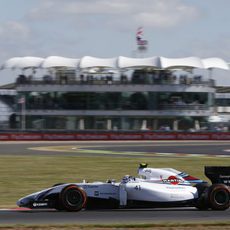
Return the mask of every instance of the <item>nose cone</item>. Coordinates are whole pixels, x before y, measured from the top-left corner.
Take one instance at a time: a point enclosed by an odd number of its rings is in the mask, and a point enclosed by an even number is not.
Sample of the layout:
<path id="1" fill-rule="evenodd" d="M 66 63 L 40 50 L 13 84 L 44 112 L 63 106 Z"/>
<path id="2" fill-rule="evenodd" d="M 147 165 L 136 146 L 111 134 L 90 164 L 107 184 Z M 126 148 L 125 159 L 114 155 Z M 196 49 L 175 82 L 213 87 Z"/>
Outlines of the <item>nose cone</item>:
<path id="1" fill-rule="evenodd" d="M 22 199 L 19 199 L 16 204 L 18 205 L 16 206 L 23 207 L 23 204 Z"/>
<path id="2" fill-rule="evenodd" d="M 29 207 L 30 205 L 30 198 L 29 200 L 26 196 L 25 198 L 22 198 L 18 200 L 16 204 L 18 205 L 16 206 L 23 207 Z"/>

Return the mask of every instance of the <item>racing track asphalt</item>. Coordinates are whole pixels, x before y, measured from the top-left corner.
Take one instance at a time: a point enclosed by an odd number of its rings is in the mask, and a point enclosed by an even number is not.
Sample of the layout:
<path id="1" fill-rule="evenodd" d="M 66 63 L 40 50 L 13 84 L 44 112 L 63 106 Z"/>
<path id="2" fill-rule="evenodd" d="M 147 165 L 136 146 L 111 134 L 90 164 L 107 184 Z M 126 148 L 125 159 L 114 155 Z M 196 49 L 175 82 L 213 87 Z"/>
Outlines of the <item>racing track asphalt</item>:
<path id="1" fill-rule="evenodd" d="M 13 210 L 0 210 L 0 224 L 109 224 L 113 223 L 124 224 L 168 222 L 173 222 L 180 223 L 184 221 L 193 222 L 200 222 L 204 221 L 209 222 L 216 221 L 220 222 L 229 221 L 230 209 L 226 211 L 199 211 L 193 208 L 184 208 L 180 209 L 146 209 L 138 210 L 134 209 L 116 210 L 108 210 L 82 211 L 77 213 L 63 212 L 58 212 L 50 210 L 35 210 L 31 211 Z M 228 155 L 230 156 L 230 152 L 223 150 L 230 150 L 230 142 L 200 142 L 192 141 L 190 142 L 51 142 L 1 142 L 0 145 L 1 150 L 0 155 L 46 155 L 46 151 L 33 150 L 28 148 L 43 146 L 58 146 L 79 145 L 85 149 L 92 150 L 92 153 L 88 152 L 83 154 L 94 155 L 93 150 L 105 150 L 137 152 L 138 151 L 149 153 L 156 152 L 162 152 L 195 154 Z M 63 149 L 63 152 L 52 151 L 47 154 L 61 155 L 80 155 L 83 153 L 71 152 L 66 153 Z"/>
<path id="2" fill-rule="evenodd" d="M 207 223 L 215 222 L 222 223 L 229 220 L 230 210 L 224 211 L 198 211 L 192 208 L 184 209 L 152 209 L 130 210 L 131 209 L 121 210 L 123 209 L 89 211 L 71 212 L 44 211 L 45 210 L 37 211 L 0 211 L 0 224 L 68 224 L 126 224 L 155 223 L 170 222 L 174 223 L 193 222 L 209 222 Z"/>
<path id="3" fill-rule="evenodd" d="M 87 155 L 98 155 L 102 156 L 103 154 L 97 152 L 103 151 L 107 151 L 106 155 L 112 156 L 116 156 L 115 152 L 123 152 L 119 156 L 123 155 L 124 157 L 126 152 L 128 157 L 137 157 L 139 153 L 145 153 L 145 156 L 149 154 L 150 158 L 153 153 L 160 153 L 165 154 L 169 153 L 176 154 L 200 155 L 204 154 L 209 155 L 225 155 L 230 156 L 230 141 L 119 141 L 103 142 L 99 141 L 86 142 L 82 141 L 77 142 L 71 141 L 65 142 L 57 141 L 54 142 L 0 142 L 0 155 L 62 155 L 66 156 Z M 56 146 L 62 146 L 67 147 L 62 151 L 56 151 L 54 150 Z M 75 152 L 71 149 L 73 146 L 77 146 Z M 43 147 L 43 151 L 39 151 L 39 147 Z M 86 150 L 88 151 L 81 152 L 80 149 Z M 44 147 L 49 147 L 45 150 L 44 152 Z M 68 146 L 71 146 L 68 151 Z M 135 155 L 131 156 L 133 152 Z M 141 157 L 144 154 L 140 154 Z M 48 150 L 51 146 L 52 148 Z"/>

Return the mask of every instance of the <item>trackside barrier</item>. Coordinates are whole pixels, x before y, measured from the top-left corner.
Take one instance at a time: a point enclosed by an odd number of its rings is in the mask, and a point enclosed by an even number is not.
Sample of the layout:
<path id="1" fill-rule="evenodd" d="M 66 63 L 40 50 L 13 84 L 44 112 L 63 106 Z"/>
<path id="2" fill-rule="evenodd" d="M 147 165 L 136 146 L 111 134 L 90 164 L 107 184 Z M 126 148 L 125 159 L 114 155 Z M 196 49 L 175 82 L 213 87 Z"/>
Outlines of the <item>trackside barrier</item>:
<path id="1" fill-rule="evenodd" d="M 73 133 L 69 134 L 57 133 L 0 133 L 0 141 L 25 141 L 23 140 L 29 141 L 29 140 L 33 141 L 37 141 L 46 140 L 48 141 L 63 140 L 69 141 L 74 140 L 230 140 L 230 132 L 201 133 L 197 133 L 167 132 L 166 133 L 162 132 L 157 133 L 149 132 L 136 132 L 132 133 L 118 132 L 115 133 L 111 132 L 107 132 L 93 133 L 87 132 L 89 133 Z"/>

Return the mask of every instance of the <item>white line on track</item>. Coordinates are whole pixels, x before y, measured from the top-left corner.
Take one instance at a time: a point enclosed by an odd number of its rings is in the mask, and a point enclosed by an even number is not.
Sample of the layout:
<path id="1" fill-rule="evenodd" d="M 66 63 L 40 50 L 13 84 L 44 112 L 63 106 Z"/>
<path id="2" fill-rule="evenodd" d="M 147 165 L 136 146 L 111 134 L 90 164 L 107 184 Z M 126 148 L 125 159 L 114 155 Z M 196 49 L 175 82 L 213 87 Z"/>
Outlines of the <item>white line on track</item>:
<path id="1" fill-rule="evenodd" d="M 0 211 L 28 211 L 32 210 L 28 208 L 23 208 L 17 207 L 15 208 L 10 208 L 6 209 L 8 208 L 2 209 L 4 208 L 0 209 Z"/>
<path id="2" fill-rule="evenodd" d="M 175 156 L 176 157 L 227 157 L 225 158 L 230 157 L 230 155 L 225 154 L 227 155 L 221 154 L 219 155 L 203 154 L 180 153 L 160 152 L 141 152 L 119 151 L 103 150 L 93 149 L 93 147 L 104 147 L 102 146 L 90 146 L 90 149 L 86 149 L 86 147 L 84 146 L 71 146 L 67 145 L 63 146 L 55 146 L 37 147 L 33 147 L 28 149 L 34 150 L 45 151 L 49 152 L 50 151 L 63 152 L 63 151 L 67 152 L 87 154 L 87 153 L 94 154 L 110 155 L 125 156 L 129 156 L 127 155 L 133 156 L 137 156 L 135 155 L 147 157 L 154 156 L 167 157 L 167 156 L 171 157 Z"/>

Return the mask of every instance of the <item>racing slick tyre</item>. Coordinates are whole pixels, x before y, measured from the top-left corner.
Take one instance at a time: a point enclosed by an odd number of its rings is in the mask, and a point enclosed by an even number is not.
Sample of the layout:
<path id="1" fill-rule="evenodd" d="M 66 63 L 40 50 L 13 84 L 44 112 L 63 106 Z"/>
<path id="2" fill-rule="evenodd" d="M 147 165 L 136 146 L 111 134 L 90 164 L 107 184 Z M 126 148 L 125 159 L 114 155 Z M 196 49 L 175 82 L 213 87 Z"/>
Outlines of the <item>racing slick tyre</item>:
<path id="1" fill-rule="evenodd" d="M 59 208 L 60 210 L 73 211 L 79 211 L 83 208 L 85 207 L 87 200 L 87 196 L 84 190 L 81 188 L 75 185 L 69 185 L 65 187 L 64 187 L 61 192 L 59 196 Z"/>
<path id="2" fill-rule="evenodd" d="M 208 203 L 211 209 L 216 210 L 225 210 L 229 208 L 230 204 L 230 191 L 228 187 L 226 185 L 222 184 L 214 184 L 210 186 L 208 190 Z"/>
<path id="3" fill-rule="evenodd" d="M 196 184 L 195 186 L 197 189 L 198 193 L 198 197 L 199 197 L 196 203 L 195 202 L 195 207 L 200 210 L 208 210 L 209 208 L 209 206 L 207 200 L 207 192 L 210 185 L 207 183 L 198 183 L 200 184 Z"/>
<path id="4" fill-rule="evenodd" d="M 55 187 L 63 184 L 65 183 L 58 183 L 56 184 L 55 184 L 51 187 Z"/>

